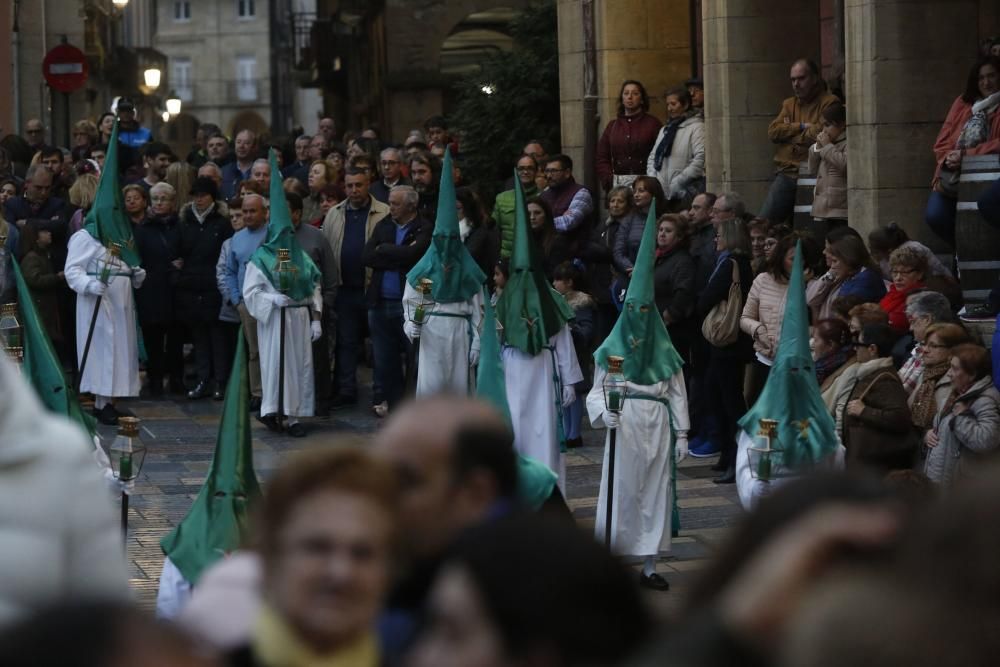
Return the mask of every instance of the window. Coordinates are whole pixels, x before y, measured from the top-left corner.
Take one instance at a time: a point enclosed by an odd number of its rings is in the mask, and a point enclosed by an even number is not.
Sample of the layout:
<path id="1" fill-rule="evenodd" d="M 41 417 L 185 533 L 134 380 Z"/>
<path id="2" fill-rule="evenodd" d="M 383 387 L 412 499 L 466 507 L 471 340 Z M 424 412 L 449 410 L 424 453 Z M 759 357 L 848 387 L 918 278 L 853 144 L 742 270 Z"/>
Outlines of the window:
<path id="1" fill-rule="evenodd" d="M 191 9 L 189 0 L 179 0 L 174 2 L 174 12 L 173 17 L 175 22 L 186 22 L 191 20 Z"/>
<path id="2" fill-rule="evenodd" d="M 243 56 L 237 58 L 236 65 L 236 96 L 239 101 L 253 101 L 258 99 L 257 84 L 256 76 L 257 62 L 255 56 Z"/>
<path id="3" fill-rule="evenodd" d="M 237 16 L 242 19 L 250 19 L 255 17 L 255 0 L 237 0 Z"/>
<path id="4" fill-rule="evenodd" d="M 178 98 L 185 102 L 190 102 L 193 97 L 192 68 L 192 62 L 190 58 L 177 58 L 173 60 L 172 67 L 171 82 L 174 90 L 177 94 Z"/>

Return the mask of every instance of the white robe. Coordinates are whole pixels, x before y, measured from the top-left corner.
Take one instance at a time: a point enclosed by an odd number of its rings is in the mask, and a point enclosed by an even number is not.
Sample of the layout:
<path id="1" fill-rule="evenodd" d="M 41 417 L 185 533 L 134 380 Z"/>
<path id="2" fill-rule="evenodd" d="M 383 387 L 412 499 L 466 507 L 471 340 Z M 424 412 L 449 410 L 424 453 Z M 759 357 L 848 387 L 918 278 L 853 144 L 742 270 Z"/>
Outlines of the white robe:
<path id="1" fill-rule="evenodd" d="M 416 396 L 422 396 L 445 392 L 452 392 L 462 395 L 473 393 L 474 384 L 469 361 L 470 349 L 479 350 L 479 329 L 482 319 L 482 293 L 478 292 L 467 301 L 448 303 L 436 303 L 421 328 L 417 373 Z M 419 299 L 419 293 L 406 281 L 402 303 Z"/>
<path id="2" fill-rule="evenodd" d="M 284 308 L 285 330 L 284 406 L 282 414 L 293 417 L 305 417 L 314 415 L 314 391 L 311 331 L 311 311 L 322 312 L 321 288 L 317 285 L 311 297 L 295 303 L 296 307 Z M 278 293 L 263 274 L 252 261 L 247 263 L 243 292 L 244 300 L 249 313 L 256 320 L 261 371 L 262 395 L 260 415 L 278 414 L 279 355 L 280 345 L 280 311 L 266 295 Z"/>
<path id="3" fill-rule="evenodd" d="M 120 260 L 115 260 L 107 289 L 102 299 L 86 364 L 80 387 L 80 391 L 108 397 L 138 396 L 141 388 L 139 373 L 136 315 L 133 292 L 133 278 L 115 273 L 131 273 L 132 269 Z M 82 228 L 70 237 L 64 272 L 69 287 L 77 293 L 76 312 L 76 333 L 78 362 L 82 361 L 87 336 L 97 297 L 86 292 L 87 284 L 98 279 L 103 266 L 107 249 Z"/>
<path id="4" fill-rule="evenodd" d="M 507 395 L 515 437 L 514 446 L 520 454 L 537 460 L 557 473 L 559 489 L 565 494 L 565 459 L 560 450 L 558 426 L 562 416 L 561 386 L 569 386 L 583 380 L 568 324 L 549 339 L 549 347 L 554 350 L 555 366 L 552 352 L 545 350 L 533 357 L 507 345 L 502 350 Z M 558 372 L 560 386 L 555 386 L 554 375 Z"/>
<path id="5" fill-rule="evenodd" d="M 760 480 L 756 478 L 751 470 L 749 455 L 749 449 L 755 445 L 752 438 L 745 431 L 740 430 L 738 437 L 738 445 L 736 461 L 736 482 L 738 494 L 743 508 L 748 511 L 752 510 L 760 500 L 785 484 L 801 477 L 801 475 L 795 475 L 784 477 L 776 477 L 768 481 Z M 815 467 L 819 470 L 843 470 L 845 465 L 845 457 L 846 451 L 843 446 L 838 443 L 838 449 Z"/>
<path id="6" fill-rule="evenodd" d="M 158 589 L 156 603 L 156 617 L 162 619 L 174 619 L 178 617 L 191 598 L 192 586 L 175 565 L 169 557 L 165 556 Z"/>
<path id="7" fill-rule="evenodd" d="M 615 553 L 634 556 L 656 556 L 660 551 L 670 551 L 673 491 L 671 473 L 675 450 L 672 441 L 677 431 L 689 431 L 687 395 L 682 373 L 678 371 L 668 379 L 652 385 L 640 385 L 628 382 L 627 394 L 642 394 L 666 400 L 670 408 L 657 401 L 625 398 L 616 437 L 614 489 L 614 502 L 612 508 L 612 549 Z M 604 426 L 605 402 L 603 386 L 607 371 L 597 365 L 593 385 L 586 399 L 588 414 L 594 427 Z M 595 524 L 595 537 L 603 543 L 605 532 L 610 430 L 607 434 Z"/>

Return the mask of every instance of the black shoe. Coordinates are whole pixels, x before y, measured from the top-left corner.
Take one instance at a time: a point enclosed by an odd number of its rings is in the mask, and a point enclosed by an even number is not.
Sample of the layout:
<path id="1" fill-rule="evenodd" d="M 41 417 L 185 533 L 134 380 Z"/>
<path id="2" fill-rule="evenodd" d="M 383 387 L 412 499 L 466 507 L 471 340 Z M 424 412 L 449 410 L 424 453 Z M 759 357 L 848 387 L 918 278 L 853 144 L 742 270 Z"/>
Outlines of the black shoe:
<path id="1" fill-rule="evenodd" d="M 647 576 L 643 573 L 640 573 L 639 584 L 642 587 L 660 591 L 667 591 L 670 587 L 669 583 L 658 573 L 654 573 L 651 575 Z"/>
<path id="2" fill-rule="evenodd" d="M 298 438 L 305 437 L 306 431 L 302 424 L 297 422 L 287 426 L 286 433 L 290 436 Z"/>
<path id="3" fill-rule="evenodd" d="M 565 443 L 567 449 L 574 449 L 578 448 L 582 446 L 582 438 L 575 438 L 567 439 Z"/>
<path id="4" fill-rule="evenodd" d="M 225 393 L 221 386 L 217 386 L 215 390 L 212 395 L 213 400 L 220 401 L 224 400 Z"/>
<path id="5" fill-rule="evenodd" d="M 735 467 L 732 465 L 728 466 L 723 474 L 713 479 L 713 483 L 718 484 L 731 484 L 735 483 Z"/>
<path id="6" fill-rule="evenodd" d="M 275 414 L 269 414 L 271 415 L 260 416 L 256 417 L 258 421 L 266 426 L 269 431 L 276 432 L 280 432 L 282 429 L 281 424 Z"/>
<path id="7" fill-rule="evenodd" d="M 105 405 L 102 409 L 93 409 L 93 414 L 101 424 L 108 425 L 118 425 L 119 414 L 110 403 Z"/>
<path id="8" fill-rule="evenodd" d="M 209 388 L 209 382 L 205 381 L 200 381 L 196 387 L 187 393 L 188 400 L 196 400 L 210 396 L 212 392 Z"/>
<path id="9" fill-rule="evenodd" d="M 261 397 L 251 396 L 249 403 L 249 407 L 250 411 L 254 412 L 259 411 L 261 405 L 261 401 L 262 401 Z"/>
<path id="10" fill-rule="evenodd" d="M 353 407 L 357 405 L 357 396 L 337 396 L 330 402 L 330 410 L 336 411 Z"/>

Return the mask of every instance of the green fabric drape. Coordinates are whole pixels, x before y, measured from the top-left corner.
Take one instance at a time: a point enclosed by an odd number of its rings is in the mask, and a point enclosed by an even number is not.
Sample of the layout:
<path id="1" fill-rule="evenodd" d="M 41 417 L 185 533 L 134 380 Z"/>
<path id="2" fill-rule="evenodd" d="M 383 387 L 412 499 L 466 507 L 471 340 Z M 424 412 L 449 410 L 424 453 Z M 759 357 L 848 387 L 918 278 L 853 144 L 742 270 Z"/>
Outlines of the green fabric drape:
<path id="1" fill-rule="evenodd" d="M 93 205 L 86 216 L 83 228 L 94 238 L 107 248 L 114 242 L 121 246 L 121 259 L 131 267 L 138 267 L 141 262 L 132 232 L 132 225 L 125 212 L 118 171 L 118 122 L 116 118 L 113 128 Z"/>

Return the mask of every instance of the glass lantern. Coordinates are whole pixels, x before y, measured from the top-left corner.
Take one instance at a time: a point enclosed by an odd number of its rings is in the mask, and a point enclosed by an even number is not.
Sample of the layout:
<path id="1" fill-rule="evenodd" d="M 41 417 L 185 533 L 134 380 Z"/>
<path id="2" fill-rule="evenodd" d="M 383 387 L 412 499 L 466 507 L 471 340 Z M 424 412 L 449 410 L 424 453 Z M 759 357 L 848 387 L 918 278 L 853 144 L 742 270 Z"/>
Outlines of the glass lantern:
<path id="1" fill-rule="evenodd" d="M 607 411 L 615 413 L 621 412 L 628 392 L 627 382 L 622 369 L 624 358 L 619 356 L 607 356 L 608 368 L 607 373 L 603 381 L 602 386 Z"/>
<path id="2" fill-rule="evenodd" d="M 277 290 L 283 294 L 287 294 L 292 289 L 298 272 L 298 269 L 292 261 L 290 255 L 290 250 L 286 248 L 279 248 L 277 252 L 277 264 L 275 271 L 278 281 Z"/>
<path id="3" fill-rule="evenodd" d="M 779 476 L 783 466 L 783 449 L 777 436 L 778 420 L 770 419 L 761 419 L 758 433 L 754 440 L 754 445 L 748 451 L 751 475 L 759 481 L 769 482 Z"/>
<path id="4" fill-rule="evenodd" d="M 416 325 L 421 325 L 425 323 L 428 316 L 433 309 L 435 305 L 432 295 L 433 284 L 433 280 L 429 278 L 421 278 L 415 288 L 417 296 L 406 301 L 407 318 Z"/>
<path id="5" fill-rule="evenodd" d="M 124 417 L 119 417 L 119 429 L 116 437 L 109 449 L 109 456 L 114 477 L 121 482 L 129 482 L 138 478 L 146 455 L 146 448 L 139 438 L 139 429 L 140 419 L 133 417 Z"/>
<path id="6" fill-rule="evenodd" d="M 23 349 L 22 326 L 18 319 L 18 307 L 16 303 L 12 302 L 0 305 L 0 342 L 7 353 L 12 356 L 12 351 L 16 349 Z"/>
<path id="7" fill-rule="evenodd" d="M 111 272 L 120 264 L 119 259 L 122 248 L 121 244 L 115 242 L 111 242 L 108 247 L 103 260 L 103 264 L 99 276 L 99 281 L 108 286 L 111 276 Z"/>

